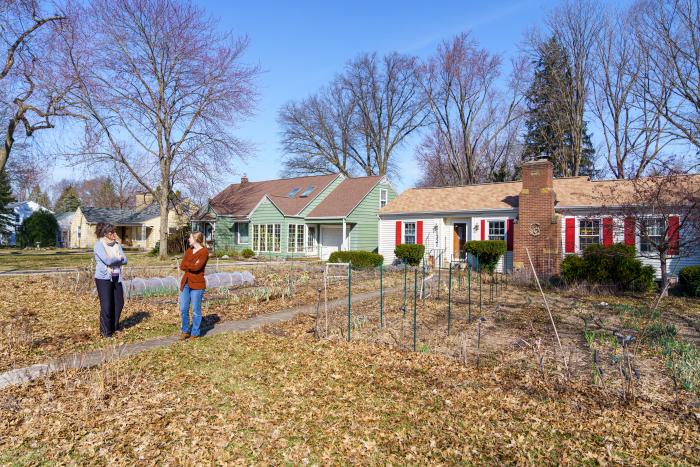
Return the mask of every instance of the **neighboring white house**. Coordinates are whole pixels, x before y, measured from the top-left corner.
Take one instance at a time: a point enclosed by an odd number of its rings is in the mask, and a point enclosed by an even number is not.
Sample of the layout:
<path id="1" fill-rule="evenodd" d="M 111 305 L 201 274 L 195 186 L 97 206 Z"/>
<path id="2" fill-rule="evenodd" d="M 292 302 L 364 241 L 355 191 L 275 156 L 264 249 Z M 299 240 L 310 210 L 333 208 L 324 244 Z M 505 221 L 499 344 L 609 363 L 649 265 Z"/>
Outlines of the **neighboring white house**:
<path id="1" fill-rule="evenodd" d="M 416 188 L 407 190 L 380 210 L 380 239 L 379 252 L 388 264 L 395 260 L 394 250 L 397 244 L 424 244 L 426 257 L 445 263 L 465 258 L 465 243 L 471 240 L 504 240 L 508 250 L 497 266 L 498 271 L 529 268 L 528 251 L 536 269 L 543 274 L 557 274 L 564 255 L 581 254 L 588 245 L 622 243 L 635 247 L 641 261 L 655 268 L 658 277 L 660 273 L 660 262 L 652 247 L 641 236 L 635 219 L 615 210 L 620 199 L 613 199 L 610 193 L 614 187 L 618 195 L 629 194 L 633 182 L 626 180 L 591 180 L 587 177 L 553 178 L 551 163 L 544 161 L 528 162 L 522 166 L 523 180 L 519 181 L 450 187 Z M 668 272 L 676 276 L 682 267 L 700 264 L 698 249 L 687 247 L 698 234 L 689 227 L 679 230 L 679 216 L 668 216 L 668 226 L 659 224 L 658 231 L 669 233 Z M 700 188 L 700 175 L 692 175 L 694 186 Z M 601 200 L 610 202 L 603 208 Z"/>
<path id="2" fill-rule="evenodd" d="M 32 201 L 25 201 L 8 204 L 8 207 L 13 211 L 14 217 L 12 225 L 10 227 L 10 234 L 0 235 L 0 245 L 9 246 L 16 246 L 17 240 L 17 235 L 21 226 L 25 219 L 32 215 L 35 211 L 43 210 L 49 212 L 53 212 L 48 209 Z"/>

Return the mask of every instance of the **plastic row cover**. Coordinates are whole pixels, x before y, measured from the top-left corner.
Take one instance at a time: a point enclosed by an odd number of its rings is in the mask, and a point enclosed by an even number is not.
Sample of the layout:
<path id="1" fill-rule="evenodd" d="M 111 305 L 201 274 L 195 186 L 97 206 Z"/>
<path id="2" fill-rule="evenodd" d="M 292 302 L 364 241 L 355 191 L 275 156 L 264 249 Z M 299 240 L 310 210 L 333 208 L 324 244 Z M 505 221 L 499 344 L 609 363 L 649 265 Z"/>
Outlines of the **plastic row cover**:
<path id="1" fill-rule="evenodd" d="M 179 288 L 179 282 L 177 278 L 173 276 L 158 278 L 137 278 L 123 281 L 123 286 L 127 295 L 131 296 L 138 295 L 143 295 L 149 293 L 176 293 Z M 207 288 L 217 288 L 240 287 L 254 284 L 254 276 L 248 271 L 242 272 L 222 272 L 205 275 L 206 284 Z"/>

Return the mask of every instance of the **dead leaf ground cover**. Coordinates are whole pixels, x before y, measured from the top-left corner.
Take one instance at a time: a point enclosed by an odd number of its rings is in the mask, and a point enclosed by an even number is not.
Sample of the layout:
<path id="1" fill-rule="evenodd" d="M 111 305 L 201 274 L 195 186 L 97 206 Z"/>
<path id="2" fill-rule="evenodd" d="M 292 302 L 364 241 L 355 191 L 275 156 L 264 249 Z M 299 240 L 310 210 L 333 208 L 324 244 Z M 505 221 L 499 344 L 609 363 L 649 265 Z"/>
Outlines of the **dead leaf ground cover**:
<path id="1" fill-rule="evenodd" d="M 700 464 L 700 431 L 697 419 L 673 406 L 641 398 L 626 404 L 586 385 L 551 386 L 512 365 L 487 365 L 478 370 L 441 355 L 405 352 L 362 342 L 316 341 L 256 332 L 233 335 L 221 335 L 177 345 L 90 370 L 70 371 L 0 393 L 0 463 L 26 464 L 45 463 L 109 464 L 280 463 L 437 464 L 453 463 L 520 464 L 565 463 Z"/>
<path id="2" fill-rule="evenodd" d="M 122 314 L 122 331 L 109 341 L 99 336 L 99 302 L 93 291 L 92 275 L 83 274 L 76 290 L 74 275 L 0 277 L 0 371 L 24 366 L 60 357 L 75 352 L 176 333 L 179 329 L 179 314 L 176 295 L 143 297 L 128 299 Z M 244 319 L 318 301 L 318 289 L 323 287 L 322 269 L 312 267 L 294 268 L 285 267 L 260 267 L 253 270 L 256 277 L 256 286 L 224 293 L 217 290 L 209 290 L 205 296 L 203 311 L 205 327 L 210 327 L 219 321 Z M 377 289 L 378 276 L 375 270 L 354 275 L 352 293 L 370 292 Z M 342 281 L 331 284 L 328 291 L 329 298 L 346 297 L 348 288 Z M 386 275 L 384 282 L 386 287 L 394 286 L 402 280 L 397 273 Z M 290 270 L 292 275 L 290 296 Z"/>
<path id="3" fill-rule="evenodd" d="M 682 396 L 700 407 L 700 353 L 700 331 L 693 324 L 700 311 L 700 301 L 673 297 L 662 300 L 657 312 L 648 311 L 655 298 L 651 296 L 586 296 L 575 290 L 548 290 L 546 294 L 562 345 L 563 359 L 549 317 L 537 288 L 512 285 L 495 288 L 492 300 L 488 283 L 482 285 L 482 304 L 480 308 L 478 282 L 472 283 L 470 308 L 469 291 L 464 283 L 459 287 L 455 281 L 451 293 L 452 303 L 448 328 L 448 291 L 445 283 L 439 297 L 435 286 L 425 300 L 421 300 L 419 287 L 416 306 L 415 349 L 420 353 L 445 355 L 467 365 L 485 364 L 522 366 L 545 381 L 564 378 L 567 383 L 589 384 L 615 397 L 626 398 L 631 395 L 670 403 Z M 408 351 L 414 349 L 413 290 L 409 281 L 405 304 L 402 294 L 387 296 L 384 301 L 382 326 L 378 299 L 351 306 L 349 321 L 346 307 L 325 314 L 322 308 L 317 316 L 306 316 L 270 328 L 270 332 L 309 339 L 317 335 L 332 340 L 347 340 L 348 323 L 352 340 Z M 694 350 L 684 361 L 666 353 L 668 339 Z M 628 378 L 624 364 L 631 361 L 632 377 Z M 627 336 L 633 338 L 628 347 L 623 344 Z"/>

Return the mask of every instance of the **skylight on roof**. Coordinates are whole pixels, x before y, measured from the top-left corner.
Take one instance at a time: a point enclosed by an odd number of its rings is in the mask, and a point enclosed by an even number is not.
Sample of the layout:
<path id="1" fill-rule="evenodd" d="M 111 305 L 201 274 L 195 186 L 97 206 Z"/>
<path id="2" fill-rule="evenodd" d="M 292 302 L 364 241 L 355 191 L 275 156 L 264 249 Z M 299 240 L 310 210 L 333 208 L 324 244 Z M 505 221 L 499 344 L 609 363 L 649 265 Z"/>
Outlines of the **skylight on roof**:
<path id="1" fill-rule="evenodd" d="M 300 190 L 301 192 L 301 188 L 294 188 L 288 193 L 288 197 L 291 198 L 293 198 Z"/>
<path id="2" fill-rule="evenodd" d="M 308 186 L 300 196 L 301 197 L 307 197 L 313 192 L 314 188 L 314 186 Z"/>

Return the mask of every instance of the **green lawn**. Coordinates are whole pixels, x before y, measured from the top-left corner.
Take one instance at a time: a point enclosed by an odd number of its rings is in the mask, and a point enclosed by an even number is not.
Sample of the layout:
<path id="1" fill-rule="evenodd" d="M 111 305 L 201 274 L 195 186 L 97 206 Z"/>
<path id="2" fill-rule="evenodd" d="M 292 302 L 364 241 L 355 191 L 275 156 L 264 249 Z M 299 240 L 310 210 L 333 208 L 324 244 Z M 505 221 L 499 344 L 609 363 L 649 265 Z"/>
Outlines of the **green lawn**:
<path id="1" fill-rule="evenodd" d="M 698 464 L 700 433 L 694 417 L 675 412 L 674 405 L 643 400 L 627 405 L 588 386 L 548 387 L 527 371 L 501 365 L 477 371 L 440 356 L 399 352 L 360 343 L 318 342 L 253 332 L 235 335 L 222 335 L 183 343 L 88 371 L 67 371 L 47 379 L 0 392 L 0 462 L 21 465 L 37 463 L 82 464 L 219 464 L 224 463 L 307 464 L 574 464 L 625 463 Z"/>

